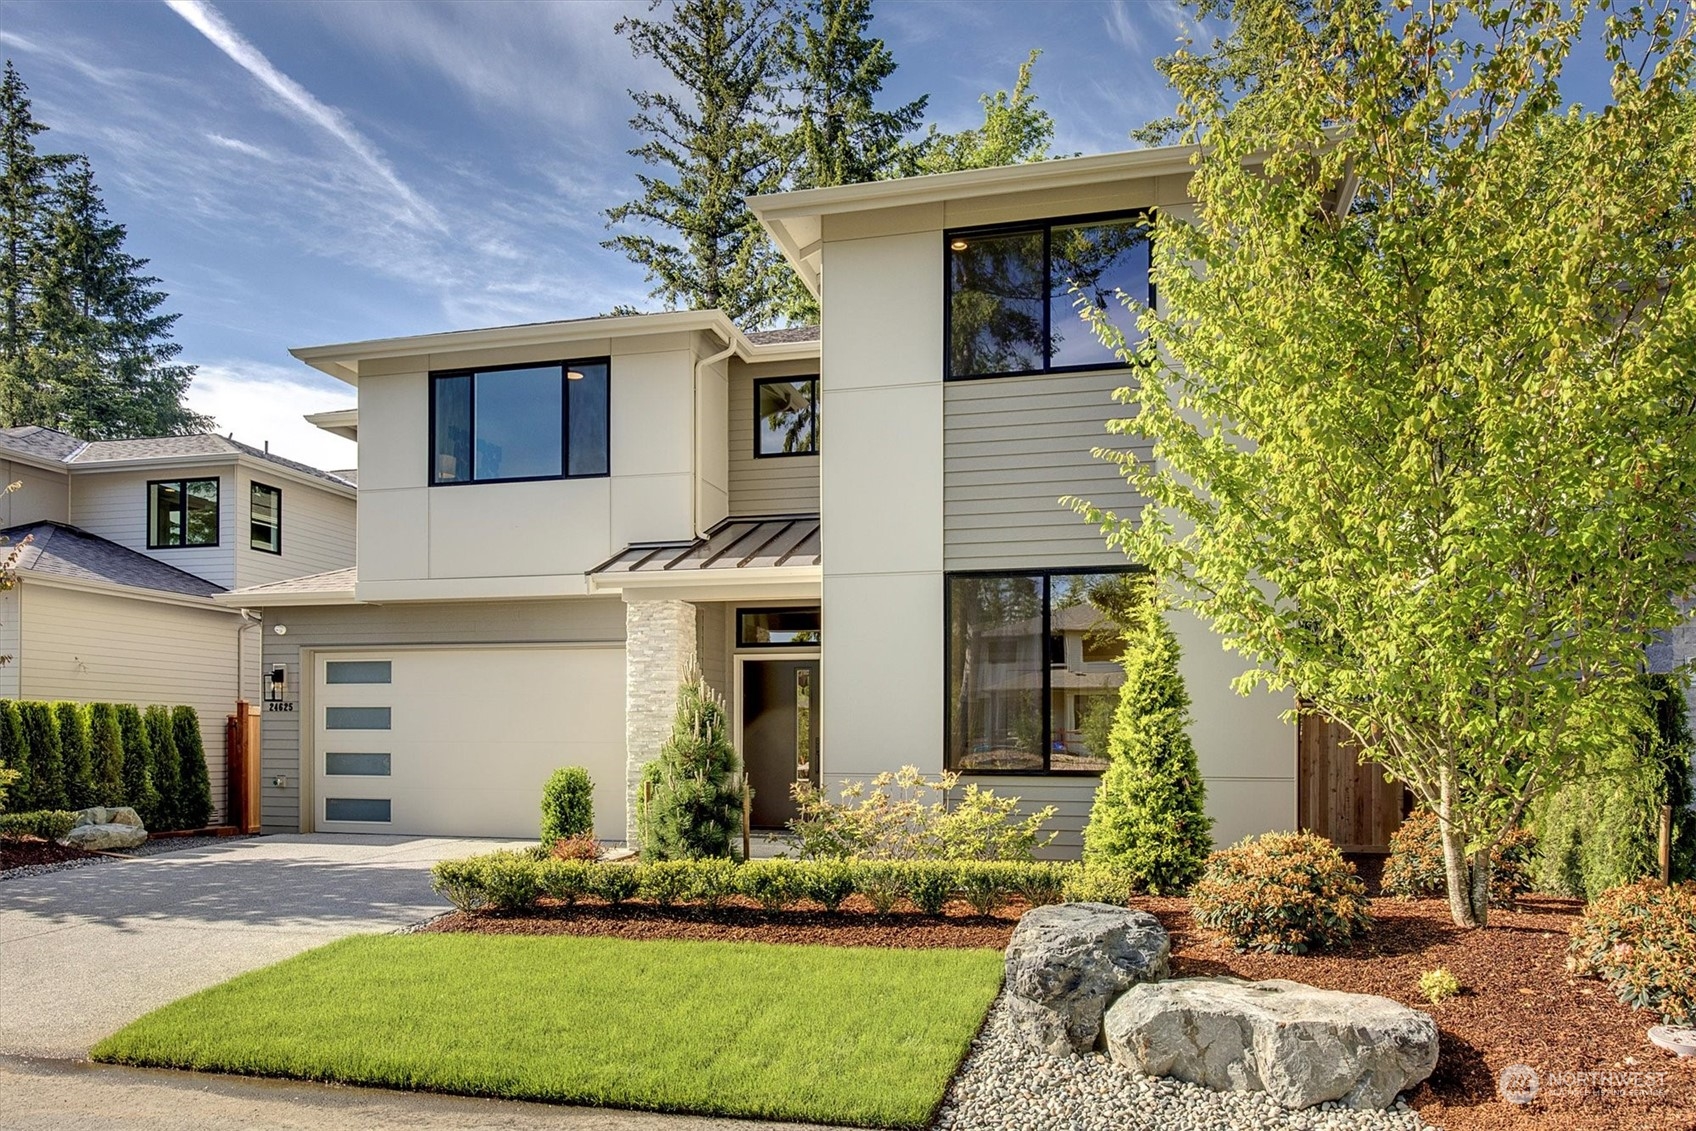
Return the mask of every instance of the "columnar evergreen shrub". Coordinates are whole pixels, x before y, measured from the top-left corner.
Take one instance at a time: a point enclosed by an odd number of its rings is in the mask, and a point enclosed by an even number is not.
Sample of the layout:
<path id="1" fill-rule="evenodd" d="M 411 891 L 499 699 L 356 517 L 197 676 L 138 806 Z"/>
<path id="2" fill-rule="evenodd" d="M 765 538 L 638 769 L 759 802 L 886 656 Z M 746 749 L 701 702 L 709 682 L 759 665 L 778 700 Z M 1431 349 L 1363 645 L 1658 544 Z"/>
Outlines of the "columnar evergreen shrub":
<path id="1" fill-rule="evenodd" d="M 70 702 L 58 702 L 53 705 L 53 713 L 60 743 L 68 809 L 79 810 L 97 805 L 91 760 L 91 741 L 87 709 L 81 704 Z"/>
<path id="2" fill-rule="evenodd" d="M 124 768 L 125 758 L 122 736 L 115 705 L 108 703 L 89 704 L 87 715 L 90 736 L 91 786 L 95 805 L 113 807 L 126 805 Z"/>
<path id="3" fill-rule="evenodd" d="M 722 701 L 695 672 L 681 685 L 672 735 L 657 757 L 644 768 L 642 781 L 647 800 L 639 815 L 643 858 L 650 860 L 732 857 L 738 849 L 742 827 L 741 760 L 729 740 L 727 719 Z"/>
<path id="4" fill-rule="evenodd" d="M 44 702 L 23 702 L 18 705 L 22 720 L 25 742 L 30 750 L 30 762 L 34 777 L 34 802 L 39 809 L 62 810 L 69 804 L 60 738 L 51 705 Z"/>
<path id="5" fill-rule="evenodd" d="M 150 828 L 158 827 L 160 797 L 152 776 L 152 752 L 147 730 L 139 710 L 134 704 L 119 704 L 116 709 L 124 751 L 123 779 L 125 796 L 129 805 L 135 808 L 144 825 Z"/>
<path id="6" fill-rule="evenodd" d="M 554 771 L 544 786 L 541 804 L 541 843 L 552 846 L 558 839 L 593 834 L 593 785 L 587 771 L 580 767 L 564 767 Z"/>
<path id="7" fill-rule="evenodd" d="M 36 801 L 36 776 L 32 762 L 30 748 L 26 738 L 21 712 L 15 700 L 0 700 L 0 761 L 17 774 L 8 792 L 11 806 L 16 811 L 28 811 L 40 808 Z"/>
<path id="8" fill-rule="evenodd" d="M 181 766 L 173 732 L 170 709 L 161 705 L 150 705 L 143 712 L 143 721 L 150 751 L 150 776 L 158 796 L 155 808 L 155 820 L 159 829 L 174 829 L 184 827 L 178 809 L 181 798 Z"/>
<path id="9" fill-rule="evenodd" d="M 1191 893 L 1192 914 L 1201 926 L 1217 932 L 1239 949 L 1301 954 L 1313 949 L 1348 942 L 1366 933 L 1372 921 L 1364 887 L 1355 870 L 1328 839 L 1309 833 L 1267 833 L 1213 854 Z"/>
<path id="10" fill-rule="evenodd" d="M 175 811 L 182 828 L 193 829 L 206 827 L 211 822 L 213 807 L 208 771 L 198 717 L 194 707 L 177 705 L 172 712 L 172 732 L 179 759 L 179 791 Z"/>
<path id="11" fill-rule="evenodd" d="M 1107 745 L 1109 764 L 1098 787 L 1084 834 L 1084 860 L 1089 866 L 1120 872 L 1134 888 L 1157 893 L 1182 892 L 1199 876 L 1211 849 L 1210 820 L 1204 813 L 1205 790 L 1193 744 L 1188 736 L 1190 702 L 1179 668 L 1179 645 L 1163 614 L 1165 606 L 1150 593 L 1146 606 L 1123 627 L 1126 647 L 1121 661 L 1126 675 Z"/>

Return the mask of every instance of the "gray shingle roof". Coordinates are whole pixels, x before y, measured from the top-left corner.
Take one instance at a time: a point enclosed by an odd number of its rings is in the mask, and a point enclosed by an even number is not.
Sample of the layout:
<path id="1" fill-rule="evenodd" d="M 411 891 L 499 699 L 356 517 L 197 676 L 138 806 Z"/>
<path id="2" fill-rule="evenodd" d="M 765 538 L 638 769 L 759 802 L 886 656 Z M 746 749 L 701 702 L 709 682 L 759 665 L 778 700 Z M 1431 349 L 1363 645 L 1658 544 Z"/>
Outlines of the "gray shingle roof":
<path id="1" fill-rule="evenodd" d="M 223 587 L 70 525 L 54 522 L 37 522 L 0 531 L 11 542 L 6 554 L 29 538 L 29 544 L 21 546 L 17 565 L 20 571 L 77 580 L 97 582 L 205 598 L 224 591 Z"/>
<path id="2" fill-rule="evenodd" d="M 751 344 L 781 344 L 819 341 L 820 335 L 819 327 L 815 325 L 749 332 L 744 335 Z"/>
<path id="3" fill-rule="evenodd" d="M 357 567 L 348 567 L 342 569 L 243 588 L 234 592 L 242 596 L 252 596 L 257 602 L 266 596 L 302 593 L 332 593 L 353 592 L 357 581 Z"/>
<path id="4" fill-rule="evenodd" d="M 341 485 L 352 486 L 349 482 L 329 472 L 267 452 L 228 437 L 209 433 L 191 435 L 91 442 L 66 462 L 81 465 L 149 459 L 166 460 L 173 458 L 212 455 L 245 455 L 255 459 L 291 469 L 305 475 Z"/>
<path id="5" fill-rule="evenodd" d="M 814 566 L 820 565 L 820 521 L 818 515 L 730 517 L 712 527 L 704 537 L 691 542 L 633 545 L 588 572 L 605 575 L 660 573 L 672 571 Z"/>
<path id="6" fill-rule="evenodd" d="M 73 436 L 52 429 L 31 425 L 0 429 L 0 452 L 10 451 L 23 455 L 63 462 L 85 446 L 85 442 Z"/>

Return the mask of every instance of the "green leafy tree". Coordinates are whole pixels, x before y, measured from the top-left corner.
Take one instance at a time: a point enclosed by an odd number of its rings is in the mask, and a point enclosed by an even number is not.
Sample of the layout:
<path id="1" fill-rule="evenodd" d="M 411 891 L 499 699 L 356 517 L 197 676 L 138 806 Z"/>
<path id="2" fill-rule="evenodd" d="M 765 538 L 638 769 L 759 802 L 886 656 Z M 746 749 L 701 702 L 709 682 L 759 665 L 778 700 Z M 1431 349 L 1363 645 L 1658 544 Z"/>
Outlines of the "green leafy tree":
<path id="1" fill-rule="evenodd" d="M 61 742 L 51 705 L 43 702 L 20 702 L 18 706 L 21 716 L 25 742 L 30 752 L 30 762 L 33 773 L 34 808 L 59 810 L 67 807 L 68 800 Z"/>
<path id="2" fill-rule="evenodd" d="M 1492 847 L 1520 822 L 1533 799 L 1621 740 L 1645 709 L 1635 672 L 1654 633 L 1681 622 L 1675 599 L 1696 587 L 1696 525 L 1689 521 L 1696 463 L 1695 111 L 1688 17 L 1671 9 L 1619 11 L 1596 34 L 1614 63 L 1612 101 L 1603 113 L 1563 108 L 1557 80 L 1584 28 L 1583 10 L 1451 0 L 1390 12 L 1371 0 L 1336 0 L 1300 7 L 1267 0 L 1202 0 L 1200 14 L 1232 16 L 1236 27 L 1209 51 L 1182 51 L 1164 62 L 1195 155 L 1193 223 L 1162 215 L 1152 243 L 1160 310 L 1144 313 L 1133 415 L 1111 426 L 1152 454 L 1110 453 L 1150 505 L 1134 518 L 1075 504 L 1131 556 L 1179 582 L 1179 601 L 1206 618 L 1251 665 L 1239 684 L 1292 691 L 1347 727 L 1371 756 L 1440 817 L 1451 915 L 1462 927 L 1486 925 Z M 1353 186 L 1352 205 L 1335 206 L 1342 185 Z"/>
<path id="3" fill-rule="evenodd" d="M 54 719 L 58 733 L 65 779 L 68 807 L 76 811 L 98 804 L 91 758 L 91 737 L 87 710 L 82 705 L 71 702 L 58 702 L 53 705 Z"/>
<path id="4" fill-rule="evenodd" d="M 781 69 L 777 36 L 782 12 L 776 0 L 654 0 L 651 11 L 664 6 L 667 19 L 622 18 L 614 27 L 638 57 L 655 60 L 681 91 L 630 92 L 638 109 L 630 124 L 645 140 L 629 152 L 658 173 L 637 175 L 643 194 L 606 212 L 610 225 L 628 227 L 603 243 L 643 267 L 655 295 L 669 308 L 719 308 L 737 323 L 755 327 L 777 316 L 785 285 L 777 252 L 744 203 L 745 196 L 777 190 L 785 177 L 784 146 L 771 116 Z"/>
<path id="5" fill-rule="evenodd" d="M 170 708 L 155 704 L 145 708 L 142 719 L 148 742 L 150 778 L 157 794 L 152 824 L 162 830 L 182 827 L 178 810 L 181 799 L 181 773 L 180 756 L 175 743 Z"/>
<path id="6" fill-rule="evenodd" d="M 932 174 L 1012 165 L 1048 159 L 1056 128 L 1050 115 L 1036 105 L 1037 97 L 1031 90 L 1032 74 L 1040 50 L 1033 49 L 1025 62 L 1021 63 L 1013 90 L 983 94 L 980 99 L 986 118 L 981 126 L 949 134 L 932 125 L 922 143 L 916 166 L 917 173 Z"/>
<path id="7" fill-rule="evenodd" d="M 37 802 L 37 779 L 19 705 L 15 700 L 0 700 L 0 761 L 18 775 L 9 789 L 12 806 L 18 811 L 28 812 L 40 808 Z"/>
<path id="8" fill-rule="evenodd" d="M 126 803 L 135 809 L 145 825 L 151 829 L 157 823 L 160 797 L 152 776 L 153 753 L 148 733 L 139 709 L 133 704 L 120 704 L 116 709 L 124 755 L 123 776 Z"/>
<path id="9" fill-rule="evenodd" d="M 214 811 L 207 762 L 197 712 L 191 706 L 177 706 L 172 711 L 172 736 L 179 760 L 179 791 L 174 810 L 179 827 L 189 829 L 205 828 L 210 824 Z"/>
<path id="10" fill-rule="evenodd" d="M 1153 581 L 1140 579 L 1144 606 L 1120 621 L 1127 645 L 1121 661 L 1126 675 L 1107 743 L 1109 763 L 1098 788 L 1084 832 L 1084 859 L 1087 866 L 1108 868 L 1127 878 L 1135 889 L 1161 893 L 1182 892 L 1198 877 L 1212 849 L 1209 818 L 1205 814 L 1205 788 L 1190 735 L 1190 700 L 1179 669 L 1180 647 L 1163 614 L 1165 605 L 1155 597 Z"/>
<path id="11" fill-rule="evenodd" d="M 128 803 L 125 792 L 125 751 L 116 706 L 109 703 L 96 703 L 88 705 L 87 714 L 90 743 L 91 781 L 94 805 L 108 807 L 122 806 Z"/>
<path id="12" fill-rule="evenodd" d="M 728 722 L 723 703 L 696 672 L 681 685 L 672 736 L 643 771 L 642 781 L 647 800 L 641 814 L 642 854 L 648 860 L 685 859 L 734 856 L 742 826 L 742 763 L 728 736 Z"/>

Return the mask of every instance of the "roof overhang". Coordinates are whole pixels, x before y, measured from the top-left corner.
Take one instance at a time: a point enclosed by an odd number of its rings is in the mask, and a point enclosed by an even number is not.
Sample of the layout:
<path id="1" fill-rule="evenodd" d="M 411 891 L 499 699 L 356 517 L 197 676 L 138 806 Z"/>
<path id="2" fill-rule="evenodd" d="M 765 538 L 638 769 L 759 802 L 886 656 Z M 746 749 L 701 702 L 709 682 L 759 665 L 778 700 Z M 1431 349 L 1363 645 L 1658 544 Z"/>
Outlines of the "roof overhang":
<path id="1" fill-rule="evenodd" d="M 716 571 L 693 570 L 676 573 L 631 573 L 589 576 L 589 589 L 593 594 L 621 594 L 626 602 L 650 599 L 791 601 L 820 599 L 822 592 L 822 566 L 782 566 Z"/>
<path id="2" fill-rule="evenodd" d="M 308 423 L 338 437 L 357 442 L 358 408 L 348 408 L 304 415 L 303 419 Z"/>
<path id="3" fill-rule="evenodd" d="M 35 570 L 26 566 L 19 566 L 16 576 L 28 586 L 45 586 L 53 588 L 189 608 L 212 612 L 236 614 L 240 611 L 216 600 L 229 594 L 223 593 L 203 597 L 141 587 L 67 576 Z"/>
<path id="4" fill-rule="evenodd" d="M 350 605 L 358 603 L 352 590 L 340 589 L 317 591 L 286 591 L 266 594 L 240 590 L 216 594 L 211 599 L 214 604 L 226 608 L 264 609 L 273 607 L 302 606 Z"/>
<path id="5" fill-rule="evenodd" d="M 1130 178 L 1191 172 L 1197 146 L 1183 145 L 1054 160 L 985 169 L 872 182 L 750 197 L 746 201 L 815 298 L 822 295 L 822 241 L 824 216 L 964 200 L 1023 192 L 1071 188 Z"/>
<path id="6" fill-rule="evenodd" d="M 97 474 L 141 471 L 162 473 L 178 468 L 212 468 L 239 465 L 257 473 L 261 479 L 283 479 L 297 484 L 316 488 L 351 499 L 357 497 L 357 489 L 353 484 L 306 474 L 285 465 L 255 458 L 240 452 L 224 452 L 79 462 L 64 465 L 67 469 L 80 474 Z"/>

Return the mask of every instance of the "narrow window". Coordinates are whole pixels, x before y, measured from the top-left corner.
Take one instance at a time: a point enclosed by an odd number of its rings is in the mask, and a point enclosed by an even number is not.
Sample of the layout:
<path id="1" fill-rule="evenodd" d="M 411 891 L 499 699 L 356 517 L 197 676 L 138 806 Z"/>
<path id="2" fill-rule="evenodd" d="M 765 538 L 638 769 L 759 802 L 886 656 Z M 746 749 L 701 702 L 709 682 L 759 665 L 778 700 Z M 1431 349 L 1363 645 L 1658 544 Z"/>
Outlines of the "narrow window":
<path id="1" fill-rule="evenodd" d="M 391 801 L 387 799 L 345 798 L 326 798 L 325 817 L 327 821 L 391 823 Z"/>
<path id="2" fill-rule="evenodd" d="M 325 726 L 326 730 L 389 730 L 391 726 L 391 707 L 337 707 L 326 707 Z"/>
<path id="3" fill-rule="evenodd" d="M 326 666 L 326 684 L 388 684 L 392 682 L 392 661 L 377 661 L 327 661 Z"/>
<path id="4" fill-rule="evenodd" d="M 754 456 L 758 458 L 779 456 L 816 455 L 819 449 L 817 398 L 817 377 L 760 378 L 753 383 L 754 413 Z"/>
<path id="5" fill-rule="evenodd" d="M 391 755 L 386 753 L 342 752 L 326 752 L 325 757 L 325 773 L 331 776 L 391 776 Z"/>
<path id="6" fill-rule="evenodd" d="M 787 609 L 738 609 L 738 645 L 745 647 L 816 646 L 820 644 L 821 612 L 818 607 Z"/>
<path id="7" fill-rule="evenodd" d="M 251 487 L 250 543 L 253 549 L 275 554 L 282 554 L 282 494 L 281 489 L 255 482 Z"/>
<path id="8" fill-rule="evenodd" d="M 219 479 L 211 478 L 148 482 L 148 548 L 153 549 L 195 546 L 215 546 L 219 544 Z"/>
<path id="9" fill-rule="evenodd" d="M 604 358 L 433 374 L 431 388 L 431 482 L 436 485 L 604 476 L 609 474 L 610 424 L 610 365 Z"/>

